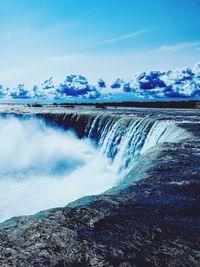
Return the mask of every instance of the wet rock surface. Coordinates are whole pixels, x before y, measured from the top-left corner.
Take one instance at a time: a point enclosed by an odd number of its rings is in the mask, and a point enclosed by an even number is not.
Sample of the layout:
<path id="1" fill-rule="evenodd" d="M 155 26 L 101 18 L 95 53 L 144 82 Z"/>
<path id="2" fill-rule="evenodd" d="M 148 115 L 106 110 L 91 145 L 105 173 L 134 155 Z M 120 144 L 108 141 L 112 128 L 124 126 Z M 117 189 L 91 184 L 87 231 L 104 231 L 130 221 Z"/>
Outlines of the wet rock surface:
<path id="1" fill-rule="evenodd" d="M 200 151 L 200 124 L 196 122 L 192 123 L 180 123 L 179 125 L 193 134 L 191 138 L 176 144 L 168 143 L 163 144 L 159 155 L 148 170 L 143 179 L 133 183 L 118 194 L 111 195 L 107 194 L 94 197 L 90 204 L 77 207 L 58 208 L 38 214 L 38 216 L 14 218 L 0 229 L 0 266 L 76 266 L 119 266 L 123 267 L 180 266 L 200 266 Z"/>

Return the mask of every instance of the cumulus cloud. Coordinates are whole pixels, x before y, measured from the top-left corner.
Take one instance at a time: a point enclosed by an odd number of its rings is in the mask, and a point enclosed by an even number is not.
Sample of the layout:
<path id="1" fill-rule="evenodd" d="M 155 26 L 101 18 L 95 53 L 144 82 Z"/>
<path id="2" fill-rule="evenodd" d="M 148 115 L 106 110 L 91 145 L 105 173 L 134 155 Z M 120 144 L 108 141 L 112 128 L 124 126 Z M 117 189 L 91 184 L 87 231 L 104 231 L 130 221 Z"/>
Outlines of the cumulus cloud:
<path id="1" fill-rule="evenodd" d="M 2 85 L 0 85 L 0 98 L 3 98 L 6 94 L 6 93 Z"/>
<path id="2" fill-rule="evenodd" d="M 0 98 L 7 99 L 31 99 L 40 101 L 45 100 L 55 100 L 66 101 L 69 99 L 80 100 L 85 99 L 97 101 L 100 99 L 104 101 L 109 101 L 123 95 L 123 98 L 118 99 L 129 100 L 130 94 L 136 99 L 139 98 L 149 99 L 172 98 L 198 98 L 200 95 L 200 64 L 196 64 L 193 68 L 188 68 L 166 71 L 151 71 L 135 74 L 132 78 L 128 80 L 121 78 L 117 78 L 114 82 L 109 85 L 106 84 L 104 80 L 100 79 L 95 84 L 91 84 L 87 79 L 87 78 L 81 75 L 68 75 L 63 82 L 58 85 L 54 85 L 53 76 L 46 80 L 40 85 L 36 85 L 30 89 L 26 88 L 23 84 L 19 84 L 16 88 L 6 89 L 1 85 L 0 88 Z"/>
<path id="3" fill-rule="evenodd" d="M 100 79 L 99 78 L 98 83 L 99 88 L 106 88 L 106 84 L 104 80 Z"/>
<path id="4" fill-rule="evenodd" d="M 116 89 L 118 89 L 122 88 L 125 82 L 124 79 L 118 78 L 111 84 L 111 88 Z"/>
<path id="5" fill-rule="evenodd" d="M 24 84 L 19 84 L 16 88 L 12 88 L 9 92 L 9 96 L 14 99 L 28 99 L 32 97 L 33 96 L 32 91 L 25 88 Z"/>
<path id="6" fill-rule="evenodd" d="M 80 75 L 70 75 L 66 77 L 65 81 L 61 84 L 60 84 L 56 90 L 59 95 L 63 98 L 67 96 L 70 97 L 82 97 L 91 99 L 98 98 L 100 95 L 99 88 L 94 86 L 90 85 L 88 81 L 84 76 Z M 101 80 L 101 84 L 102 86 L 102 82 Z"/>
<path id="7" fill-rule="evenodd" d="M 143 97 L 151 99 L 154 98 L 163 98 L 161 97 L 170 98 L 189 98 L 196 97 L 200 96 L 200 64 L 196 64 L 193 68 L 177 69 L 179 70 L 161 72 L 159 71 L 150 71 L 135 75 L 130 81 L 125 81 L 122 79 L 118 79 L 110 86 L 114 89 L 121 89 L 121 92 L 129 92 L 133 93 L 137 97 Z"/>

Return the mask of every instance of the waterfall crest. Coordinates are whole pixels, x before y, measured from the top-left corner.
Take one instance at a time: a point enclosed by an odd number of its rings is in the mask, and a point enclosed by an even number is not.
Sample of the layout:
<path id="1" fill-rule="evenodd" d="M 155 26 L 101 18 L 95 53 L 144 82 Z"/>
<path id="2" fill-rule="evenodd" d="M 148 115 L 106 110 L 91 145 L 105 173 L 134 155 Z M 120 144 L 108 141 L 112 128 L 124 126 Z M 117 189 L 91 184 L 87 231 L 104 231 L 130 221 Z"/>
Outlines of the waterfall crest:
<path id="1" fill-rule="evenodd" d="M 189 133 L 185 130 L 179 127 L 173 122 L 169 120 L 156 120 L 148 117 L 140 118 L 134 116 L 128 117 L 115 116 L 107 115 L 97 115 L 95 116 L 90 116 L 87 124 L 85 128 L 85 135 L 90 138 L 96 141 L 102 154 L 107 155 L 105 156 L 112 159 L 112 165 L 115 170 L 119 172 L 122 172 L 130 168 L 132 164 L 136 158 L 143 154 L 151 148 L 158 144 L 166 142 L 178 142 L 183 139 L 189 137 Z"/>

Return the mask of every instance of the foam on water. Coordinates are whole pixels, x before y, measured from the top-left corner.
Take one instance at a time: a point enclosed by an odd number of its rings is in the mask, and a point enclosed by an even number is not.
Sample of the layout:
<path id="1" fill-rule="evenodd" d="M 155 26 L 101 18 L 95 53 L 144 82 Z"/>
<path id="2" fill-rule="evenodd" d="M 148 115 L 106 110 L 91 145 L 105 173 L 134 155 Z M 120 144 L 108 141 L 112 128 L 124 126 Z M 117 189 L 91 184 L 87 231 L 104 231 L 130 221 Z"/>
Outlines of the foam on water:
<path id="1" fill-rule="evenodd" d="M 70 202 L 86 195 L 99 194 L 116 183 L 117 175 L 111 167 L 111 162 L 99 152 L 97 148 L 91 143 L 89 139 L 79 139 L 71 132 L 66 132 L 46 126 L 41 120 L 21 120 L 14 118 L 7 119 L 0 119 L 0 221 L 3 221 L 13 216 L 32 214 L 41 210 L 48 209 L 54 207 L 63 206 Z"/>

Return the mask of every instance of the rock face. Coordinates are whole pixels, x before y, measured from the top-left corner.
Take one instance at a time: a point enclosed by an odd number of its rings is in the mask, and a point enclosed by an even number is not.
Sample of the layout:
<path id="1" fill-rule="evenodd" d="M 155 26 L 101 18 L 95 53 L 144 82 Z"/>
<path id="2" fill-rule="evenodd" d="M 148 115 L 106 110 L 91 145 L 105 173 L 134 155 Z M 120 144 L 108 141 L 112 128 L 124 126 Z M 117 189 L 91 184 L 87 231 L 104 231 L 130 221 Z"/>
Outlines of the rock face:
<path id="1" fill-rule="evenodd" d="M 174 266 L 199 266 L 200 260 L 200 167 L 200 125 L 197 121 L 193 123 L 182 123 L 179 127 L 184 127 L 194 135 L 189 139 L 176 144 L 168 143 L 162 144 L 159 156 L 145 174 L 143 179 L 132 184 L 117 194 L 106 194 L 93 197 L 89 204 L 54 209 L 40 213 L 35 216 L 14 218 L 0 228 L 0 266 L 82 266 L 129 266 L 133 267 Z M 152 154 L 156 151 L 152 150 Z"/>

